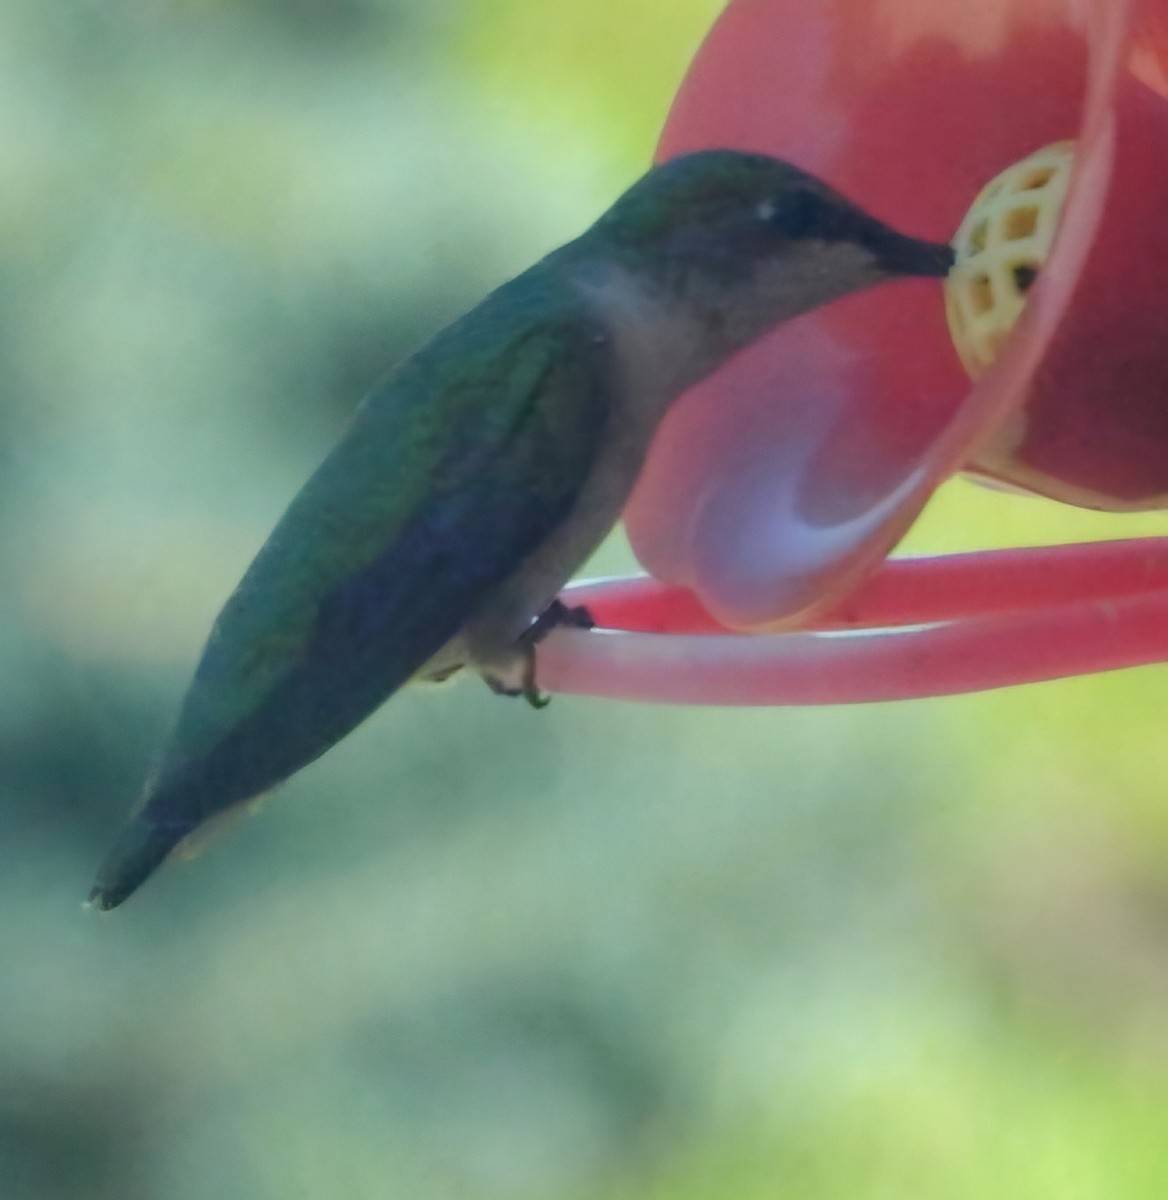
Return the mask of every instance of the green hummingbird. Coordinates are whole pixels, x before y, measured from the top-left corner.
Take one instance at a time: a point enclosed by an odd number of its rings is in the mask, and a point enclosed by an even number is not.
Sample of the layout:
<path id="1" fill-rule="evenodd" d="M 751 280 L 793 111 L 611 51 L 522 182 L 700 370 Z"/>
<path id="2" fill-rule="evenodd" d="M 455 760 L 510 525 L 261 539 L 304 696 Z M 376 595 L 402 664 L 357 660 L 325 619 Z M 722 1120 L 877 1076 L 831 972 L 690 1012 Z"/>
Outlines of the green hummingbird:
<path id="1" fill-rule="evenodd" d="M 324 753 L 407 682 L 472 667 L 495 689 L 542 702 L 535 680 L 535 641 L 550 625 L 565 619 L 587 624 L 587 614 L 562 609 L 556 594 L 617 522 L 662 417 L 681 394 L 775 325 L 847 294 L 902 276 L 945 276 L 952 264 L 952 249 L 903 235 L 872 217 L 821 181 L 786 162 L 755 154 L 709 149 L 652 168 L 585 232 L 491 294 L 398 367 L 365 398 L 339 442 L 290 504 L 213 626 L 159 769 L 98 875 L 89 901 L 103 910 L 119 905 L 201 822 L 276 785 Z"/>

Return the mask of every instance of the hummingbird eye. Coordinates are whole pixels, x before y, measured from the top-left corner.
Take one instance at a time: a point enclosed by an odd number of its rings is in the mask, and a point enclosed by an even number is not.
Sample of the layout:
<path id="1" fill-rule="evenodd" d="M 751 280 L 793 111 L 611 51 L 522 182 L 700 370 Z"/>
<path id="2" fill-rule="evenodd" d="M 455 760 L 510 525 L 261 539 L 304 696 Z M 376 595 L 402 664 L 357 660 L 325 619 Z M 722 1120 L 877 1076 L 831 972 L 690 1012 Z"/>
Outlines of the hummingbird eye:
<path id="1" fill-rule="evenodd" d="M 790 238 L 804 238 L 812 236 L 819 232 L 823 223 L 824 211 L 820 198 L 811 191 L 801 188 L 796 188 L 768 198 L 755 209 L 758 217 L 779 232 Z"/>

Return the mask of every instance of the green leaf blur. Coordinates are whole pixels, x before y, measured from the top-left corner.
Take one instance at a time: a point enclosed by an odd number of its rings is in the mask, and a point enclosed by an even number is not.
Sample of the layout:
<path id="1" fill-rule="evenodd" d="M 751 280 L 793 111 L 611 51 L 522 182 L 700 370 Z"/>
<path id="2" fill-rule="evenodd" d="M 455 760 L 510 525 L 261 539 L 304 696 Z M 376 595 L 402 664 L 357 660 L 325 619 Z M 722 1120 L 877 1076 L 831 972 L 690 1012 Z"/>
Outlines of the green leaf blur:
<path id="1" fill-rule="evenodd" d="M 544 714 L 498 700 L 472 681 L 404 694 L 192 862 L 172 864 L 125 909 L 103 919 L 79 910 L 93 867 L 152 764 L 213 616 L 275 519 L 376 376 L 487 290 L 587 224 L 643 167 L 684 65 L 719 6 L 717 0 L 52 0 L 5 0 L 0 16 L 0 857 L 0 1190 L 2 1200 L 525 1200 L 951 1200 L 1114 1200 L 1168 1193 L 1168 741 L 1160 730 L 1168 674 L 1162 668 L 945 701 L 822 711 L 660 711 L 561 697 Z M 1165 531 L 1162 517 L 1107 518 L 953 483 L 909 541 L 919 551 Z M 632 566 L 618 535 L 592 565 L 604 572 Z"/>

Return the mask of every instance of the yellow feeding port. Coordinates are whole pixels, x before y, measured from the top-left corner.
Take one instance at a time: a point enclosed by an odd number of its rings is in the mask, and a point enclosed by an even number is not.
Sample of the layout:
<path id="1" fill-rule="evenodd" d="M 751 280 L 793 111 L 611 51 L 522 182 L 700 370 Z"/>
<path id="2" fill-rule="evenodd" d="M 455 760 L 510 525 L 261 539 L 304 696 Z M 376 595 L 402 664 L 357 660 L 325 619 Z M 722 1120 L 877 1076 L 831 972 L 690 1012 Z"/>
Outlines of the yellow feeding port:
<path id="1" fill-rule="evenodd" d="M 946 310 L 953 343 L 968 373 L 975 379 L 993 363 L 1025 306 L 1028 293 L 1050 253 L 1069 186 L 1075 142 L 1063 141 L 1047 146 L 1003 171 L 980 192 L 953 239 L 956 263 L 945 283 Z"/>

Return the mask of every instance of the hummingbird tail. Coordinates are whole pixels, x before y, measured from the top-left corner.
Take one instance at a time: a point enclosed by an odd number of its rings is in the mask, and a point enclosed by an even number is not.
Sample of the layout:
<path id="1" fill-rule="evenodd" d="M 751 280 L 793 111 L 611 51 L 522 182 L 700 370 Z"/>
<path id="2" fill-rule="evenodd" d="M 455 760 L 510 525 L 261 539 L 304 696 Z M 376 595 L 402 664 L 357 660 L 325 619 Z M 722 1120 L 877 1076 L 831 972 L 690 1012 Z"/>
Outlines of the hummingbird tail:
<path id="1" fill-rule="evenodd" d="M 157 868 L 190 830 L 186 825 L 157 825 L 140 816 L 130 820 L 124 827 L 115 846 L 100 866 L 94 885 L 89 894 L 87 904 L 102 911 L 113 909 L 125 901 Z"/>

